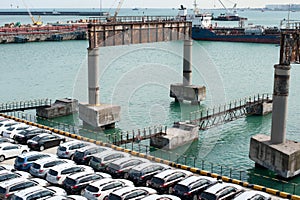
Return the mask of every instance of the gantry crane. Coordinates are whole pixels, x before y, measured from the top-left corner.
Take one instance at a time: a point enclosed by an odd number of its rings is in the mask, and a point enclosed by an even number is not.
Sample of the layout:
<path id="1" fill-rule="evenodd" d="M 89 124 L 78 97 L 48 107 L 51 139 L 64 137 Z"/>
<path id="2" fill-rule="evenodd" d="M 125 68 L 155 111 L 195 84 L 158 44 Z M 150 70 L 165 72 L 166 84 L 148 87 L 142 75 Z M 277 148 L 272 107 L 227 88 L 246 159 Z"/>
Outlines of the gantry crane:
<path id="1" fill-rule="evenodd" d="M 113 17 L 108 17 L 107 20 L 109 22 L 115 22 L 118 14 L 124 2 L 124 0 L 120 0 L 116 9 Z"/>

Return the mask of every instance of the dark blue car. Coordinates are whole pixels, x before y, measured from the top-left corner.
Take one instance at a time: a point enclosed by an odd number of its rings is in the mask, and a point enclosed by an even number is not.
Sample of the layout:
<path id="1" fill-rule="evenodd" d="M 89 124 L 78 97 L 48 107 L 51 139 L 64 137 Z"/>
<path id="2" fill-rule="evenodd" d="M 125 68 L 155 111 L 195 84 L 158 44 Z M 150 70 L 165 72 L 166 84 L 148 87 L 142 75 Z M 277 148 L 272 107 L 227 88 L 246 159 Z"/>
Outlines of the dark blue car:
<path id="1" fill-rule="evenodd" d="M 49 154 L 37 152 L 29 152 L 18 156 L 15 160 L 14 167 L 16 170 L 29 171 L 30 168 L 33 162 L 37 160 L 49 157 L 50 157 L 54 156 Z"/>

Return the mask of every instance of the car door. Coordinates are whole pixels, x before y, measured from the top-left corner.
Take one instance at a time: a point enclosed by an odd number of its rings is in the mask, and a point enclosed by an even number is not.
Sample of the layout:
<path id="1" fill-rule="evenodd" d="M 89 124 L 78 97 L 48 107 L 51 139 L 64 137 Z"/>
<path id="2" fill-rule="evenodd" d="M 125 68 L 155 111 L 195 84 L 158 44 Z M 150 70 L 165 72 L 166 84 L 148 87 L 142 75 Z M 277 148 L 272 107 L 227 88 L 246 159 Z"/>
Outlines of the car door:
<path id="1" fill-rule="evenodd" d="M 5 157 L 6 158 L 10 158 L 18 155 L 18 151 L 16 150 L 18 150 L 18 146 L 7 146 L 2 149 L 2 150 Z"/>

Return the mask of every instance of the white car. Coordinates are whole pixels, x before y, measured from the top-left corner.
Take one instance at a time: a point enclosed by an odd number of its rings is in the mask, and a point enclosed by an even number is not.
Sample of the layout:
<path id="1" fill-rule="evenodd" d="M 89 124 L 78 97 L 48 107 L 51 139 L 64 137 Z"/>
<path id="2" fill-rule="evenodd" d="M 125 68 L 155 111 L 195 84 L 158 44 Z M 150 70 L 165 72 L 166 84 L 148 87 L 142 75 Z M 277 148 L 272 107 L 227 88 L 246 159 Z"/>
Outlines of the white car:
<path id="1" fill-rule="evenodd" d="M 48 198 L 53 196 L 57 196 L 61 195 L 62 196 L 66 196 L 67 194 L 63 189 L 56 187 L 47 187 L 47 188 L 39 186 L 34 186 L 36 187 L 31 187 L 24 190 L 19 191 L 15 193 L 12 197 L 12 199 L 22 200 L 33 199 L 48 199 Z"/>
<path id="2" fill-rule="evenodd" d="M 109 179 L 104 179 L 96 181 L 88 185 L 83 191 L 82 195 L 88 199 L 91 200 L 103 200 L 107 198 L 109 194 L 115 190 L 120 189 L 124 187 L 134 187 L 134 183 L 125 179 L 111 179 L 107 178 Z"/>
<path id="3" fill-rule="evenodd" d="M 6 138 L 10 138 L 12 139 L 16 133 L 20 133 L 18 132 L 29 129 L 36 129 L 36 127 L 33 127 L 23 123 L 18 123 L 20 124 L 16 124 L 9 127 L 2 131 L 2 136 Z"/>
<path id="4" fill-rule="evenodd" d="M 19 124 L 19 123 L 13 120 L 8 119 L 8 120 L 1 121 L 0 124 L 0 135 L 2 135 L 2 131 L 3 131 L 10 127 L 11 126 L 18 124 Z"/>
<path id="5" fill-rule="evenodd" d="M 271 195 L 268 194 L 263 192 L 255 191 L 246 191 L 242 193 L 235 197 L 233 200 L 239 200 L 252 199 L 267 200 L 271 200 Z"/>
<path id="6" fill-rule="evenodd" d="M 29 173 L 34 176 L 36 177 L 45 178 L 46 175 L 49 170 L 50 169 L 56 167 L 54 166 L 59 166 L 65 164 L 75 164 L 73 161 L 64 159 L 54 158 L 54 157 L 52 158 L 47 158 L 38 160 L 33 162 L 33 163 L 30 168 Z"/>
<path id="7" fill-rule="evenodd" d="M 161 195 L 154 194 L 149 196 L 148 196 L 141 199 L 142 200 L 181 200 L 180 198 L 172 195 L 165 195 L 167 194 Z"/>
<path id="8" fill-rule="evenodd" d="M 48 200 L 88 200 L 88 199 L 82 196 L 76 195 L 70 195 L 68 196 L 56 196 L 49 198 L 46 199 Z"/>
<path id="9" fill-rule="evenodd" d="M 61 158 L 65 158 L 72 159 L 73 156 L 76 151 L 77 150 L 85 147 L 88 146 L 93 145 L 90 143 L 88 143 L 76 140 L 71 140 L 73 141 L 66 142 L 60 145 L 57 149 L 57 156 Z"/>
<path id="10" fill-rule="evenodd" d="M 118 190 L 116 190 L 110 193 L 108 197 L 109 200 L 116 199 L 127 199 L 125 200 L 133 199 L 131 200 L 137 199 L 141 199 L 148 196 L 153 194 L 157 194 L 157 191 L 151 188 L 145 187 L 125 187 Z"/>
<path id="11" fill-rule="evenodd" d="M 14 144 L 10 143 L 4 143 L 0 144 L 0 162 L 4 161 L 5 159 L 15 157 L 19 155 L 24 153 L 29 152 L 29 148 L 27 146 L 23 145 Z"/>
<path id="12" fill-rule="evenodd" d="M 62 185 L 67 176 L 71 175 L 70 174 L 82 172 L 94 172 L 94 170 L 90 167 L 82 165 L 62 164 L 64 165 L 61 165 L 54 167 L 47 172 L 46 179 L 48 182 L 57 185 Z"/>
<path id="13" fill-rule="evenodd" d="M 0 182 L 6 181 L 11 179 L 20 178 L 30 178 L 32 177 L 29 173 L 20 171 L 16 171 L 12 172 L 7 170 L 1 170 L 0 173 Z"/>

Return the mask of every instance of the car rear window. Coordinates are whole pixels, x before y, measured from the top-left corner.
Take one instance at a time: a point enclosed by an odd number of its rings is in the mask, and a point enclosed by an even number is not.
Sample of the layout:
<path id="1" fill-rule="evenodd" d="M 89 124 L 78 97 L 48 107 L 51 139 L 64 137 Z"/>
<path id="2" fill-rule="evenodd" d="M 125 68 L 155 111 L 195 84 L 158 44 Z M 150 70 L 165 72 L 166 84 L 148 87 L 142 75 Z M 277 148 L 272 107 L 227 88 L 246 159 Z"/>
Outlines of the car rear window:
<path id="1" fill-rule="evenodd" d="M 119 170 L 121 168 L 120 165 L 115 164 L 111 163 L 110 163 L 108 167 L 114 170 Z"/>
<path id="2" fill-rule="evenodd" d="M 142 172 L 137 170 L 132 169 L 131 171 L 130 169 L 130 175 L 138 177 L 142 176 Z"/>
<path id="3" fill-rule="evenodd" d="M 101 163 L 101 158 L 94 157 L 93 156 L 92 161 L 97 163 Z"/>
<path id="4" fill-rule="evenodd" d="M 189 188 L 186 186 L 180 184 L 176 184 L 178 185 L 175 185 L 174 190 L 179 191 L 182 193 L 186 193 L 189 192 Z"/>
<path id="5" fill-rule="evenodd" d="M 65 182 L 66 184 L 71 186 L 76 185 L 76 181 L 72 179 L 67 177 L 65 180 Z"/>
<path id="6" fill-rule="evenodd" d="M 66 151 L 68 149 L 66 147 L 62 146 L 60 146 L 59 149 L 61 151 Z"/>
<path id="7" fill-rule="evenodd" d="M 26 160 L 23 158 L 17 157 L 16 161 L 19 163 L 22 163 Z"/>
<path id="8" fill-rule="evenodd" d="M 6 193 L 6 189 L 2 187 L 0 187 L 0 192 L 1 194 L 5 194 Z"/>
<path id="9" fill-rule="evenodd" d="M 151 179 L 151 182 L 159 185 L 163 185 L 164 184 L 164 180 L 160 178 L 154 177 Z"/>
<path id="10" fill-rule="evenodd" d="M 205 192 L 203 192 L 200 197 L 201 197 L 201 200 L 215 200 L 216 198 L 217 197 L 213 194 Z"/>
<path id="11" fill-rule="evenodd" d="M 15 200 L 23 200 L 23 198 L 13 195 L 12 199 Z"/>
<path id="12" fill-rule="evenodd" d="M 75 157 L 79 158 L 83 158 L 84 157 L 84 153 L 82 152 L 77 151 L 74 156 Z"/>
<path id="13" fill-rule="evenodd" d="M 3 181 L 15 178 L 16 178 L 20 177 L 16 174 L 4 174 L 0 176 L 0 181 Z"/>
<path id="14" fill-rule="evenodd" d="M 86 189 L 87 191 L 95 193 L 99 191 L 99 188 L 89 185 L 88 185 Z"/>
<path id="15" fill-rule="evenodd" d="M 57 176 L 58 174 L 58 172 L 54 170 L 50 169 L 48 172 L 49 174 L 53 176 Z"/>
<path id="16" fill-rule="evenodd" d="M 110 200 L 121 200 L 123 199 L 119 196 L 114 194 L 110 194 L 109 197 Z"/>
<path id="17" fill-rule="evenodd" d="M 40 169 L 41 167 L 41 165 L 39 164 L 33 163 L 32 167 L 36 169 Z"/>

